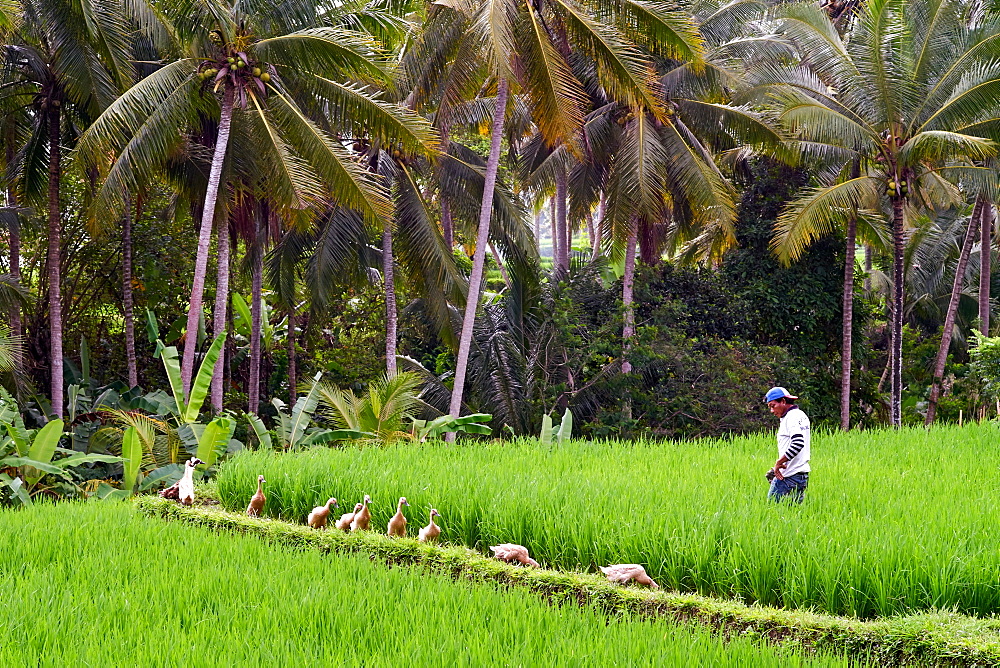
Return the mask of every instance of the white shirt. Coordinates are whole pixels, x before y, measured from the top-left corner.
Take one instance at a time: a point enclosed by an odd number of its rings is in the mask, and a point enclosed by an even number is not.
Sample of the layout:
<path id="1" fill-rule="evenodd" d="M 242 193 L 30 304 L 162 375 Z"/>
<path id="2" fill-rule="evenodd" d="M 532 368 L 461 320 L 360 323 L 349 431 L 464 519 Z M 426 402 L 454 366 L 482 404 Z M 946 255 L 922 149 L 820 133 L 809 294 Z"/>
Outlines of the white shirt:
<path id="1" fill-rule="evenodd" d="M 777 437 L 779 458 L 786 456 L 790 459 L 781 470 L 782 477 L 787 477 L 798 473 L 810 471 L 809 463 L 810 455 L 810 420 L 801 409 L 794 407 L 785 413 L 780 422 Z"/>

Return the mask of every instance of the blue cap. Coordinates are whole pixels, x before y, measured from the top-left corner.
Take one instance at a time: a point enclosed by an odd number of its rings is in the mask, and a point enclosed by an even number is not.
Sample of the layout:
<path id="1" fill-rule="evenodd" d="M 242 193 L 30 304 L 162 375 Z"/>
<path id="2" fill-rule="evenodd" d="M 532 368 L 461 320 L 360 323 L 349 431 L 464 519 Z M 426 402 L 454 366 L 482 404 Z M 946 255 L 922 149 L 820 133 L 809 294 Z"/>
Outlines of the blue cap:
<path id="1" fill-rule="evenodd" d="M 793 400 L 797 400 L 799 397 L 791 395 L 784 387 L 772 387 L 766 394 L 764 398 L 765 403 L 783 398 L 787 398 Z"/>

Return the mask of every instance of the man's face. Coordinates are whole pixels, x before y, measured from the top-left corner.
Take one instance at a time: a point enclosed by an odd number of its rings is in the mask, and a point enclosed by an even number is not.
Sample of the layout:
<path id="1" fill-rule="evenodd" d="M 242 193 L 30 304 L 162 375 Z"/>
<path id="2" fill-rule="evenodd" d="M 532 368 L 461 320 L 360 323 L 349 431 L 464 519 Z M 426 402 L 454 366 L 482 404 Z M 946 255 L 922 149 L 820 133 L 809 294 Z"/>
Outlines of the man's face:
<path id="1" fill-rule="evenodd" d="M 788 405 L 782 400 L 771 400 L 767 405 L 770 411 L 778 418 L 782 418 L 788 409 Z"/>

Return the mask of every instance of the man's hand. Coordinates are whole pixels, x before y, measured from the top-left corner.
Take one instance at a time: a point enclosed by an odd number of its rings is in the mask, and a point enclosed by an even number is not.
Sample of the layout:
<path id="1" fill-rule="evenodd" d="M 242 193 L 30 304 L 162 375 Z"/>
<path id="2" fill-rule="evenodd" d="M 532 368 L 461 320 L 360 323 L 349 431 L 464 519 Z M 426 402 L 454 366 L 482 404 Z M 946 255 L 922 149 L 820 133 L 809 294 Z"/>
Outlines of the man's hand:
<path id="1" fill-rule="evenodd" d="M 777 460 L 773 469 L 775 476 L 779 481 L 785 479 L 781 472 L 788 460 L 784 457 L 782 457 Z"/>

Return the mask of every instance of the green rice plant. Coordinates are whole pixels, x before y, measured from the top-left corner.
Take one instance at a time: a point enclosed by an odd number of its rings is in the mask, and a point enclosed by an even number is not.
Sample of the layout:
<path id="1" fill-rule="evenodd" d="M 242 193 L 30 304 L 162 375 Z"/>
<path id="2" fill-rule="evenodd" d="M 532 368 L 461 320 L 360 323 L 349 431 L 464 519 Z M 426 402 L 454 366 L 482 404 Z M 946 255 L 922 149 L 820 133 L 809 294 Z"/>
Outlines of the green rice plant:
<path id="1" fill-rule="evenodd" d="M 764 647 L 758 641 L 736 636 L 726 642 L 706 630 L 630 615 L 609 617 L 595 607 L 554 606 L 526 592 L 383 565 L 362 555 L 328 555 L 286 547 L 247 536 L 215 533 L 201 527 L 148 520 L 127 504 L 37 504 L 21 512 L 0 512 L 0 588 L 9 593 L 13 604 L 0 607 L 0 661 L 1 665 L 272 666 L 451 666 L 455 665 L 560 666 L 848 666 L 848 660 L 824 655 L 809 657 L 790 649 Z"/>
<path id="2" fill-rule="evenodd" d="M 1000 523 L 1000 454 L 996 424 L 813 435 L 812 479 L 803 505 L 768 503 L 764 473 L 776 457 L 776 444 L 770 435 L 692 442 L 568 442 L 556 447 L 533 440 L 475 445 L 408 444 L 404 447 L 324 449 L 299 454 L 241 453 L 221 469 L 218 488 L 221 502 L 230 510 L 244 509 L 261 473 L 268 479 L 266 515 L 302 523 L 311 508 L 332 495 L 346 508 L 366 494 L 372 495 L 372 527 L 383 531 L 400 495 L 409 498 L 411 528 L 423 525 L 430 506 L 441 511 L 442 540 L 481 549 L 498 542 L 521 543 L 546 566 L 589 571 L 610 563 L 642 563 L 661 586 L 787 608 L 810 608 L 864 618 L 930 610 L 953 610 L 976 615 L 1000 614 L 1000 556 L 994 530 Z"/>

